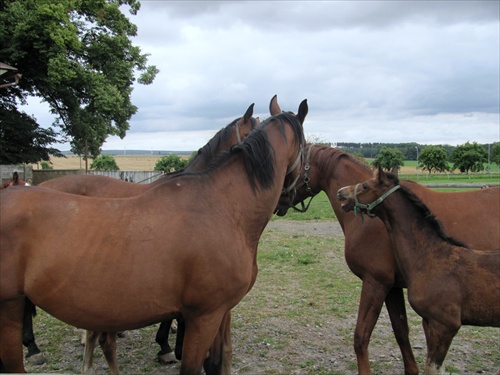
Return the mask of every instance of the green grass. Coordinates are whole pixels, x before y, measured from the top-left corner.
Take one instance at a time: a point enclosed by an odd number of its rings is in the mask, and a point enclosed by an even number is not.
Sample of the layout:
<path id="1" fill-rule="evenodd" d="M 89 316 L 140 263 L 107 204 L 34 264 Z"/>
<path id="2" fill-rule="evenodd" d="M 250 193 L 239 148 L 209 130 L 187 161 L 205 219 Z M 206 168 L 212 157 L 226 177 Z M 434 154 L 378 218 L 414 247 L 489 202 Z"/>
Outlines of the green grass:
<path id="1" fill-rule="evenodd" d="M 461 184 L 459 183 L 468 184 L 472 183 L 483 184 L 500 184 L 500 174 L 482 174 L 482 173 L 463 175 L 465 174 L 457 174 L 435 173 L 430 174 L 426 173 L 421 173 L 417 174 L 401 174 L 398 176 L 402 179 L 406 179 L 418 182 L 422 184 L 433 183 L 450 183 Z"/>
<path id="2" fill-rule="evenodd" d="M 335 214 L 333 210 L 326 194 L 322 191 L 314 197 L 308 209 L 305 213 L 301 213 L 296 211 L 290 208 L 287 213 L 284 217 L 273 216 L 273 219 L 278 220 L 282 219 L 289 220 L 336 220 Z M 305 202 L 307 204 L 310 198 L 307 198 Z"/>

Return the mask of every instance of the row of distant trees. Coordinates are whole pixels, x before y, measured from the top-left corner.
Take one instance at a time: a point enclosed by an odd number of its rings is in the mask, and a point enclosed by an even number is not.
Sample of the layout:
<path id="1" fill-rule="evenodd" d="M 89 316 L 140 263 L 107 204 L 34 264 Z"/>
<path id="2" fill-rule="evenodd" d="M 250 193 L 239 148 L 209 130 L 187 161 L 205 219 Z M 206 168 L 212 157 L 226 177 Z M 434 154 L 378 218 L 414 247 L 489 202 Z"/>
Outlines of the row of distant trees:
<path id="1" fill-rule="evenodd" d="M 462 173 L 477 172 L 483 171 L 485 163 L 492 162 L 500 166 L 500 143 L 493 144 L 491 156 L 484 147 L 475 142 L 472 143 L 468 142 L 463 145 L 456 146 L 451 151 L 449 155 L 444 147 L 431 145 L 422 147 L 418 157 L 418 168 L 428 172 L 429 174 L 435 172 L 445 172 L 457 170 Z M 371 164 L 376 167 L 380 166 L 384 169 L 388 170 L 392 169 L 395 164 L 399 167 L 404 166 L 404 160 L 408 160 L 400 149 L 386 146 L 382 146 L 380 150 L 376 155 Z M 177 155 L 168 155 L 158 160 L 153 170 L 161 170 L 167 173 L 184 169 L 189 163 L 193 155 L 188 159 L 182 158 Z M 93 160 L 90 167 L 96 170 L 119 170 L 117 163 L 112 155 L 101 155 Z M 364 159 L 362 154 L 355 152 L 354 154 L 360 158 Z"/>
<path id="2" fill-rule="evenodd" d="M 500 143 L 494 143 L 490 156 L 489 150 L 476 142 L 468 143 L 454 147 L 449 154 L 444 147 L 431 145 L 423 147 L 417 157 L 417 167 L 429 173 L 438 172 L 447 172 L 457 170 L 461 173 L 480 172 L 484 170 L 487 163 L 492 162 L 500 166 Z M 384 169 L 389 170 L 395 165 L 399 167 L 404 165 L 405 156 L 401 150 L 396 148 L 389 148 L 384 146 L 375 157 L 372 163 L 376 167 L 380 166 Z"/>

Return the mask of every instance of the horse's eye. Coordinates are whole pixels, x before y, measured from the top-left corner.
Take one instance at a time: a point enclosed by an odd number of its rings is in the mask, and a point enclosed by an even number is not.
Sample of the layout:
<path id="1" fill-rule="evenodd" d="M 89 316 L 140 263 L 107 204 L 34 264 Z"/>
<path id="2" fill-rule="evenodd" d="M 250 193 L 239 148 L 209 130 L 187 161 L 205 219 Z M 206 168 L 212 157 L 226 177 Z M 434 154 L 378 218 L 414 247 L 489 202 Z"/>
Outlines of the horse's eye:
<path id="1" fill-rule="evenodd" d="M 364 182 L 362 186 L 365 191 L 368 187 L 369 186 L 365 183 Z"/>

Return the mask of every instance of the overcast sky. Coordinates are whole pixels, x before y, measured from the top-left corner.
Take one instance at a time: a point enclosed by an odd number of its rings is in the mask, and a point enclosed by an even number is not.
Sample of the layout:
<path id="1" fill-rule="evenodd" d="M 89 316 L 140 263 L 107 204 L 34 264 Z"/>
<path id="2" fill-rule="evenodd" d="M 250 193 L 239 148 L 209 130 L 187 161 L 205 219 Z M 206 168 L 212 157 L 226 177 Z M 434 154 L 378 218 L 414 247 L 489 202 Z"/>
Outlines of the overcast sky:
<path id="1" fill-rule="evenodd" d="M 297 112 L 300 101 L 308 99 L 309 113 L 304 124 L 306 136 L 310 139 L 332 142 L 409 142 L 458 145 L 467 142 L 491 143 L 500 141 L 500 1 L 164 1 L 143 1 L 139 14 L 130 18 L 138 27 L 138 35 L 133 42 L 150 55 L 149 63 L 157 66 L 160 72 L 151 86 L 135 85 L 131 101 L 140 109 L 130 122 L 131 128 L 123 140 L 113 136 L 104 144 L 103 149 L 192 150 L 200 148 L 221 128 L 242 115 L 251 103 L 255 103 L 254 116 L 268 117 L 268 103 L 275 93 L 282 109 Z M 36 114 L 42 123 L 44 114 Z M 70 148 L 59 145 L 62 150 Z"/>

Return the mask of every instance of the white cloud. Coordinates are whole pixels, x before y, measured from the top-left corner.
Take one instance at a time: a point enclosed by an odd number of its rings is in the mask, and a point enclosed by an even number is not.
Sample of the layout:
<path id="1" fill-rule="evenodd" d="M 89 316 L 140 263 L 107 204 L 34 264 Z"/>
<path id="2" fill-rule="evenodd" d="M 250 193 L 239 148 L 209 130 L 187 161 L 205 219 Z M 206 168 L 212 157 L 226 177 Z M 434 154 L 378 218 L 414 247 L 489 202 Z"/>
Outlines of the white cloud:
<path id="1" fill-rule="evenodd" d="M 138 27 L 138 35 L 133 42 L 150 55 L 149 61 L 161 70 L 153 85 L 135 87 L 131 100 L 140 110 L 131 120 L 131 127 L 124 141 L 107 140 L 105 150 L 126 143 L 128 147 L 149 149 L 153 143 L 158 149 L 195 150 L 207 142 L 207 134 L 212 134 L 245 111 L 249 104 L 255 103 L 255 116 L 267 117 L 269 99 L 276 93 L 282 109 L 296 111 L 301 100 L 307 97 L 310 109 L 304 131 L 320 135 L 327 141 L 371 142 L 404 142 L 461 144 L 470 141 L 485 143 L 499 141 L 500 63 L 500 37 L 499 2 L 491 1 L 380 1 L 287 1 L 269 2 L 247 1 L 142 1 L 142 8 L 132 20 Z"/>

